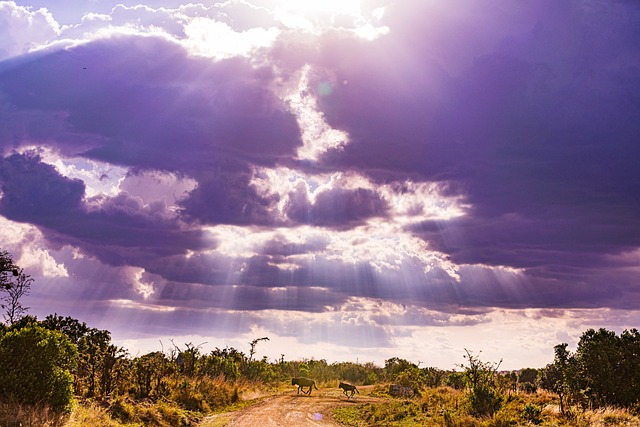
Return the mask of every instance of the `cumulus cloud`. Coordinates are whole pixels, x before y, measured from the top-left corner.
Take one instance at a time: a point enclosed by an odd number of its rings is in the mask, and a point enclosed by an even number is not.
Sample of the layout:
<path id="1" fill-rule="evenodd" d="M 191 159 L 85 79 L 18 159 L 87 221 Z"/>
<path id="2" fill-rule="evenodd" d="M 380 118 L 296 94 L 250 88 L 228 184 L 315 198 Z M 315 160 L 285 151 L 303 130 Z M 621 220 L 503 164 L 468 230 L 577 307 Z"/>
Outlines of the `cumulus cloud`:
<path id="1" fill-rule="evenodd" d="M 321 192 L 317 194 L 313 203 L 308 200 L 305 189 L 300 187 L 299 192 L 289 195 L 289 205 L 284 208 L 288 217 L 297 223 L 324 226 L 348 226 L 362 222 L 368 218 L 385 214 L 387 206 L 383 199 L 376 192 L 366 189 L 346 190 L 338 188 Z"/>
<path id="2" fill-rule="evenodd" d="M 18 5 L 12 1 L 0 1 L 0 60 L 24 54 L 37 47 L 42 44 L 44 44 L 57 37 L 60 33 L 61 29 L 51 13 L 47 9 L 43 8 L 35 10 L 32 8 Z"/>

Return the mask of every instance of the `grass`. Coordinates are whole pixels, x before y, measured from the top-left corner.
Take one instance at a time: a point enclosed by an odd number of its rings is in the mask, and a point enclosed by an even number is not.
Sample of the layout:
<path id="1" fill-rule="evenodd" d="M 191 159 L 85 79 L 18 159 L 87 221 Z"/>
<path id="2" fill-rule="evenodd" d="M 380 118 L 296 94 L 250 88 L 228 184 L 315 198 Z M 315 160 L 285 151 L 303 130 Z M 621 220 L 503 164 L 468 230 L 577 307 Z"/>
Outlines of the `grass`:
<path id="1" fill-rule="evenodd" d="M 391 399 L 378 403 L 367 403 L 336 408 L 333 417 L 344 426 L 353 427 L 375 426 L 380 427 L 402 427 L 417 426 L 434 427 L 438 426 L 453 427 L 500 427 L 525 426 L 554 427 L 593 427 L 640 426 L 640 417 L 624 409 L 607 408 L 592 411 L 573 408 L 564 415 L 560 413 L 557 399 L 554 395 L 543 392 L 531 394 L 516 394 L 505 397 L 503 405 L 493 416 L 481 418 L 471 417 L 464 392 L 446 387 L 424 390 L 421 398 L 405 399 Z M 386 396 L 384 389 L 373 391 L 371 395 Z"/>
<path id="2" fill-rule="evenodd" d="M 560 412 L 557 397 L 551 393 L 513 394 L 504 397 L 502 406 L 493 416 L 481 418 L 470 416 L 465 392 L 446 387 L 423 390 L 421 397 L 396 399 L 389 396 L 386 387 L 378 386 L 364 393 L 380 398 L 380 402 L 369 402 L 337 407 L 332 415 L 336 421 L 347 427 L 407 427 L 412 426 L 437 427 L 511 427 L 515 426 L 564 427 L 595 427 L 640 426 L 640 417 L 625 409 L 605 408 L 594 410 L 569 409 L 565 415 Z M 180 426 L 219 427 L 228 426 L 230 419 L 227 414 L 214 414 L 218 412 L 237 410 L 259 401 L 266 392 L 254 384 L 243 384 L 240 390 L 228 387 L 222 393 L 213 383 L 189 386 L 189 390 L 196 390 L 194 401 L 199 401 L 201 393 L 216 391 L 215 395 L 222 400 L 220 404 L 211 405 L 216 409 L 205 412 L 188 410 L 171 400 L 135 400 L 128 397 L 117 397 L 108 402 L 85 400 L 76 401 L 70 413 L 57 414 L 45 406 L 34 405 L 0 404 L 0 427 L 141 427 L 145 426 L 158 427 Z M 200 403 L 210 405 L 211 398 L 207 397 Z"/>
<path id="3" fill-rule="evenodd" d="M 62 414 L 52 411 L 48 405 L 27 405 L 12 403 L 0 403 L 0 426 L 5 427 L 56 427 L 63 426 L 68 418 L 68 414 Z"/>

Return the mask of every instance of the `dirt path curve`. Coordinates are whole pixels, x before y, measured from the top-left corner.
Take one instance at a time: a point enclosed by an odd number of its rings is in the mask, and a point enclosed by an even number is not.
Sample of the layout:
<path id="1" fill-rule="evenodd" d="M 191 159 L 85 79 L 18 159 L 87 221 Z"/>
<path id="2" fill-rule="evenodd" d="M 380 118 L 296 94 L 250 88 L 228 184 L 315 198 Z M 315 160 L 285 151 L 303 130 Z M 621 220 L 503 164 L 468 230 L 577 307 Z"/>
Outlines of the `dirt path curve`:
<path id="1" fill-rule="evenodd" d="M 347 400 L 340 390 L 332 389 L 320 389 L 309 396 L 290 392 L 265 398 L 256 404 L 238 411 L 209 416 L 204 420 L 200 427 L 252 427 L 327 426 L 340 426 L 331 417 L 332 409 L 336 407 L 378 401 L 378 399 L 367 396 L 357 395 L 352 399 Z"/>

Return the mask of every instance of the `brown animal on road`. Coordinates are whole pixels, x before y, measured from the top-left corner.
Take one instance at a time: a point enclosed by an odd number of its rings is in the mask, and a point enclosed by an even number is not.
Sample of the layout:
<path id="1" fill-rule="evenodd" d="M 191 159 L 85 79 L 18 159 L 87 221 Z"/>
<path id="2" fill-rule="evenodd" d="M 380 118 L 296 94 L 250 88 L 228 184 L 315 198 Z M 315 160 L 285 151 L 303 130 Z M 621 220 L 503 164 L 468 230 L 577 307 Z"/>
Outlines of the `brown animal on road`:
<path id="1" fill-rule="evenodd" d="M 355 392 L 356 393 L 360 394 L 355 385 L 353 385 L 346 383 L 340 382 L 339 384 L 339 388 L 343 389 L 343 393 L 346 395 L 348 399 L 354 396 Z M 348 391 L 349 392 L 351 393 L 349 395 Z"/>
<path id="2" fill-rule="evenodd" d="M 318 389 L 316 385 L 314 380 L 308 378 L 302 377 L 293 377 L 292 380 L 292 385 L 298 385 L 298 395 L 302 389 L 303 394 L 311 394 L 312 388 Z M 304 392 L 304 387 L 309 387 L 309 388 L 308 392 Z"/>

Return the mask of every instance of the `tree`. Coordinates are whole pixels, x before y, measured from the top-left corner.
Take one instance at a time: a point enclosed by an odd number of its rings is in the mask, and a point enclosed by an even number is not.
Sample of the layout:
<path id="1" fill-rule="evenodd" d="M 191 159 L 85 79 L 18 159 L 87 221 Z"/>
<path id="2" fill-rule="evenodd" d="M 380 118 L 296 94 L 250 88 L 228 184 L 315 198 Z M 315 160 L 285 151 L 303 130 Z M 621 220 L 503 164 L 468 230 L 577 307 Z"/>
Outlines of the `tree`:
<path id="1" fill-rule="evenodd" d="M 77 346 L 79 354 L 77 368 L 75 375 L 77 393 L 91 397 L 109 394 L 113 387 L 113 377 L 121 367 L 123 358 L 126 353 L 123 349 L 112 346 L 110 331 L 87 327 L 85 323 L 70 317 L 64 318 L 55 314 L 49 316 L 41 323 L 45 328 L 62 332 Z"/>
<path id="2" fill-rule="evenodd" d="M 76 363 L 77 351 L 75 347 L 66 336 L 59 332 L 46 329 L 35 323 L 31 323 L 19 329 L 9 331 L 0 340 L 0 397 L 6 400 L 27 404 L 47 403 L 55 410 L 67 410 L 73 397 L 73 378 L 70 372 Z"/>
<path id="3" fill-rule="evenodd" d="M 401 358 L 396 357 L 392 357 L 392 358 L 385 360 L 384 373 L 388 381 L 395 381 L 399 375 L 403 372 L 407 370 L 412 370 L 419 369 L 417 365 L 406 360 Z"/>
<path id="4" fill-rule="evenodd" d="M 567 397 L 571 390 L 576 388 L 573 383 L 575 377 L 573 374 L 575 366 L 573 357 L 567 349 L 568 345 L 567 342 L 554 346 L 554 362 L 546 366 L 542 371 L 539 380 L 539 385 L 544 389 L 554 392 L 559 395 L 560 405 L 560 411 L 564 414 L 566 409 Z"/>
<path id="5" fill-rule="evenodd" d="M 501 359 L 498 363 L 482 362 L 478 356 L 473 355 L 469 350 L 465 349 L 466 354 L 464 357 L 467 361 L 467 365 L 460 365 L 464 370 L 464 376 L 466 385 L 468 389 L 468 398 L 472 415 L 479 416 L 493 415 L 502 405 L 502 400 L 496 384 L 496 373 L 502 361 Z"/>
<path id="6" fill-rule="evenodd" d="M 538 376 L 538 370 L 531 368 L 525 368 L 520 371 L 517 375 L 517 381 L 520 389 L 528 393 L 534 393 L 537 387 L 536 383 Z"/>
<path id="7" fill-rule="evenodd" d="M 162 380 L 172 372 L 172 365 L 163 353 L 159 351 L 155 351 L 136 358 L 133 362 L 133 380 L 136 396 L 139 398 L 149 398 L 152 394 L 156 397 L 161 397 L 166 394 L 166 383 Z"/>
<path id="8" fill-rule="evenodd" d="M 33 280 L 29 275 L 25 274 L 23 269 L 17 266 L 8 252 L 4 251 L 0 251 L 0 290 L 6 293 L 0 299 L 0 306 L 4 311 L 3 316 L 6 323 L 12 324 L 19 320 L 29 308 L 21 305 L 21 298 L 29 295 L 30 290 Z"/>
<path id="9" fill-rule="evenodd" d="M 251 341 L 250 344 L 249 362 L 251 362 L 255 353 L 255 348 L 258 342 L 263 341 L 269 341 L 269 338 L 267 337 L 261 337 L 263 338 L 258 338 Z"/>
<path id="10" fill-rule="evenodd" d="M 583 381 L 580 388 L 591 406 L 598 407 L 610 405 L 628 407 L 633 405 L 640 401 L 640 374 L 637 370 L 640 366 L 640 334 L 637 330 L 625 331 L 619 337 L 613 332 L 602 328 L 597 331 L 593 329 L 586 330 L 581 337 L 575 356 L 579 372 L 579 376 Z"/>
<path id="11" fill-rule="evenodd" d="M 17 270 L 18 268 L 14 263 L 11 255 L 6 251 L 0 251 L 0 286 L 4 287 L 8 283 L 10 283 L 10 277 L 18 274 Z"/>

